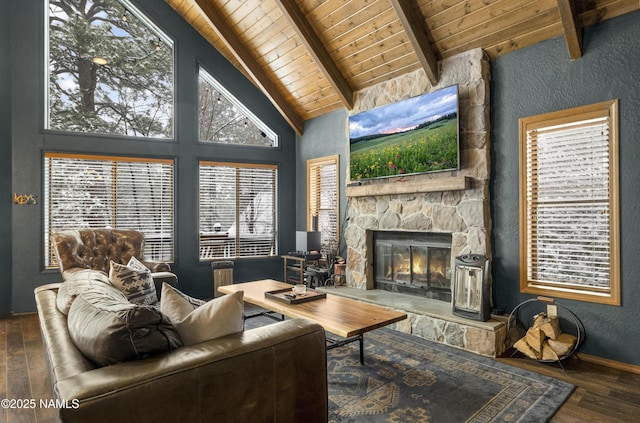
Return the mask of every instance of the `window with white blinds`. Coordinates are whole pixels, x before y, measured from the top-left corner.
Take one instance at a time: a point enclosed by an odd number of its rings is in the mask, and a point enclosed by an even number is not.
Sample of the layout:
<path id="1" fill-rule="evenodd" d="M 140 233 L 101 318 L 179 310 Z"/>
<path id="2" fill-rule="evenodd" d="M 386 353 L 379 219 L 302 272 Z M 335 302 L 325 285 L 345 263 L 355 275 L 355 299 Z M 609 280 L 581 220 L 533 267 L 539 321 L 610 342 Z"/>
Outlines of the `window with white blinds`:
<path id="1" fill-rule="evenodd" d="M 339 189 L 339 155 L 307 160 L 307 230 L 314 230 L 314 221 L 317 221 L 317 230 L 321 232 L 321 249 L 324 254 L 338 254 L 339 226 L 339 203 L 338 199 Z"/>
<path id="2" fill-rule="evenodd" d="M 525 292 L 619 305 L 619 267 L 618 246 L 619 242 L 617 168 L 617 102 L 613 101 L 549 114 L 520 119 L 521 145 L 521 289 Z"/>
<path id="3" fill-rule="evenodd" d="M 172 160 L 141 158 L 98 156 L 46 153 L 44 161 L 44 198 L 45 205 L 44 222 L 45 240 L 49 240 L 51 233 L 62 230 L 91 228 L 95 229 L 106 228 L 135 229 L 145 234 L 145 246 L 144 255 L 146 259 L 169 262 L 173 261 L 174 243 L 174 164 Z M 57 267 L 55 255 L 51 250 L 49 243 L 45 242 L 46 267 Z"/>
<path id="4" fill-rule="evenodd" d="M 246 164 L 201 161 L 199 165 L 199 253 L 201 261 L 220 258 L 276 256 L 277 249 L 277 165 Z"/>

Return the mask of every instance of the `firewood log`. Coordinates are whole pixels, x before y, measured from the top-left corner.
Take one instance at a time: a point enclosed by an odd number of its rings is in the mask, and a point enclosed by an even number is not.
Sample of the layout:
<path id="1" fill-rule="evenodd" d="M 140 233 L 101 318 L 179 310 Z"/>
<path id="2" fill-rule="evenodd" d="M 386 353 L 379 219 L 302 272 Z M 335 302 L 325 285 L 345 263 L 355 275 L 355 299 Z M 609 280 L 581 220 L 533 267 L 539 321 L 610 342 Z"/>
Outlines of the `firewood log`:
<path id="1" fill-rule="evenodd" d="M 528 357 L 532 359 L 538 359 L 538 353 L 532 349 L 528 343 L 527 342 L 525 337 L 523 337 L 514 344 L 514 348 L 515 348 L 519 351 L 524 354 Z"/>
<path id="2" fill-rule="evenodd" d="M 576 336 L 566 333 L 562 333 L 555 339 L 549 339 L 548 342 L 549 345 L 558 356 L 562 357 L 568 354 L 572 349 L 575 345 L 577 338 Z"/>
<path id="3" fill-rule="evenodd" d="M 534 350 L 539 356 L 542 351 L 542 344 L 545 339 L 545 335 L 543 331 L 536 327 L 530 327 L 525 336 L 526 341 L 529 346 Z"/>
<path id="4" fill-rule="evenodd" d="M 559 360 L 559 356 L 555 351 L 550 345 L 550 339 L 546 339 L 543 344 L 541 358 L 544 360 L 551 360 L 555 361 Z"/>
<path id="5" fill-rule="evenodd" d="M 559 319 L 556 317 L 549 318 L 545 318 L 540 321 L 539 327 L 544 333 L 548 338 L 556 340 L 561 333 L 561 331 L 559 323 Z"/>
<path id="6" fill-rule="evenodd" d="M 531 327 L 532 327 L 536 328 L 540 326 L 546 317 L 546 314 L 543 312 L 540 313 L 534 316 L 534 319 L 533 323 Z"/>

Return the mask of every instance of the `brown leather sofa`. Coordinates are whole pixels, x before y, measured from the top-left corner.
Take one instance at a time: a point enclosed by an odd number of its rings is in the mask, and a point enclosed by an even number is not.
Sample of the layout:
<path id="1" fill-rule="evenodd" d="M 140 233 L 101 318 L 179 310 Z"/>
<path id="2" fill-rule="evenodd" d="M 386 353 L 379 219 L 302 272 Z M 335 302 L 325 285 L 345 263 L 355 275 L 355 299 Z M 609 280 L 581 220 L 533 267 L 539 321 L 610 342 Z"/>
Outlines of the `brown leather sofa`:
<path id="1" fill-rule="evenodd" d="M 68 318 L 57 303 L 58 291 L 65 282 L 36 287 L 35 296 L 54 394 L 61 406 L 56 417 L 63 422 L 216 422 L 326 422 L 328 415 L 327 378 L 325 334 L 321 326 L 303 319 L 293 319 L 233 334 L 137 359 L 101 367 L 90 360 L 76 347 L 67 324 Z M 86 250 L 79 248 L 79 257 L 87 257 Z"/>

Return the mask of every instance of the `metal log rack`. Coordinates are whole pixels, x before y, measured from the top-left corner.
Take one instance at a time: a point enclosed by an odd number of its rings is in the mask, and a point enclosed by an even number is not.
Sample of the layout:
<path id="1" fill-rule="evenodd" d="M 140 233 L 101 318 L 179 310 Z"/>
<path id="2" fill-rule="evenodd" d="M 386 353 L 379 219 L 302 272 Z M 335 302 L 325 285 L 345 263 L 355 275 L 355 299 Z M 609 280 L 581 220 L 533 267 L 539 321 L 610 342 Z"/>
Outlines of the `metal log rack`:
<path id="1" fill-rule="evenodd" d="M 520 323 L 525 331 L 531 326 L 536 315 L 541 312 L 535 313 L 530 316 L 531 321 L 526 326 L 519 317 L 520 311 L 524 309 L 527 304 L 540 303 L 545 305 L 545 310 L 542 311 L 546 313 L 546 305 L 552 304 L 558 306 L 558 316 L 561 328 L 563 320 L 569 322 L 574 333 L 568 331 L 564 331 L 576 336 L 576 341 L 571 351 L 556 360 L 552 360 L 536 359 L 540 362 L 549 362 L 558 363 L 561 368 L 565 371 L 561 361 L 572 356 L 584 341 L 585 337 L 585 332 L 584 325 L 575 313 L 567 307 L 555 301 L 555 299 L 548 297 L 539 296 L 539 297 L 523 301 L 514 308 L 510 314 L 507 324 L 507 333 L 510 333 L 511 325 Z M 568 318 L 560 315 L 560 311 L 564 311 Z M 513 352 L 512 356 L 516 354 L 517 350 Z"/>

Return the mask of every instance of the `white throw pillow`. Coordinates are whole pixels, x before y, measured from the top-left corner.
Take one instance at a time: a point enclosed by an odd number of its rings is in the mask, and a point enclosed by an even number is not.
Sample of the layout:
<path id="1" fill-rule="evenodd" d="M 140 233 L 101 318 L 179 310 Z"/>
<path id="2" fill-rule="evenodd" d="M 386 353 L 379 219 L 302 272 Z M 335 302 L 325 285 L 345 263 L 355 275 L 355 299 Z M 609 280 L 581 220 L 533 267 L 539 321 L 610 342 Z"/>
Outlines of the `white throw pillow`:
<path id="1" fill-rule="evenodd" d="M 213 339 L 227 335 L 243 331 L 244 327 L 244 314 L 243 291 L 213 299 L 196 308 L 180 293 L 176 289 L 165 283 L 162 289 L 160 304 L 161 313 L 167 317 L 178 331 L 184 345 L 189 345 Z"/>
<path id="2" fill-rule="evenodd" d="M 154 282 L 150 270 L 134 257 L 131 257 L 127 265 L 120 264 L 113 261 L 110 262 L 109 278 L 112 284 L 122 291 L 131 303 L 142 305 L 154 305 L 158 300 Z"/>

